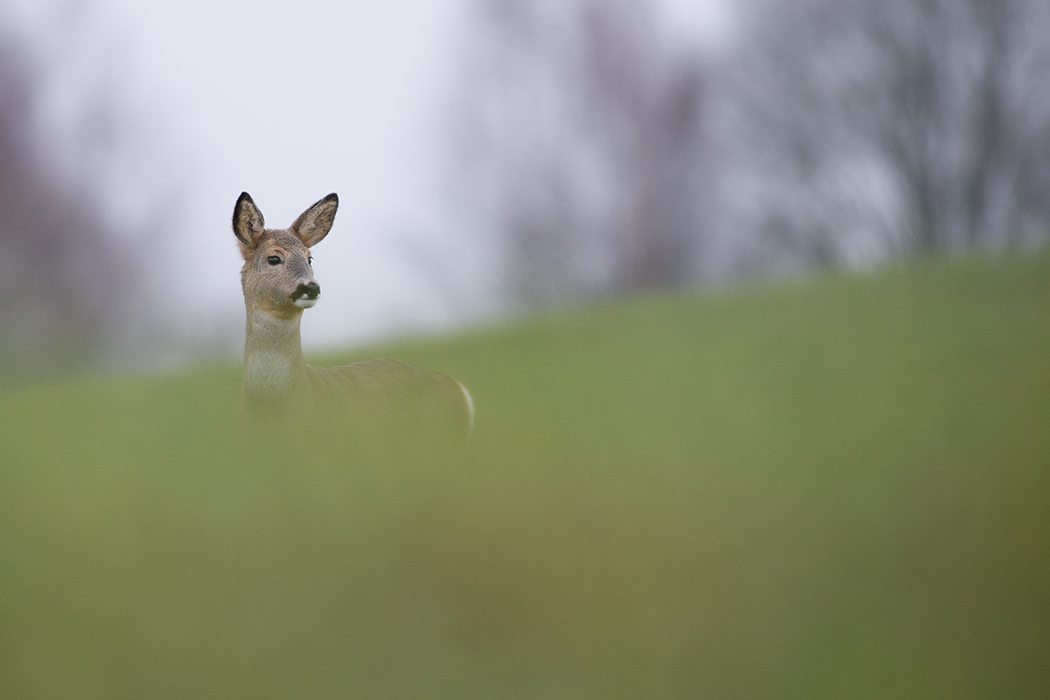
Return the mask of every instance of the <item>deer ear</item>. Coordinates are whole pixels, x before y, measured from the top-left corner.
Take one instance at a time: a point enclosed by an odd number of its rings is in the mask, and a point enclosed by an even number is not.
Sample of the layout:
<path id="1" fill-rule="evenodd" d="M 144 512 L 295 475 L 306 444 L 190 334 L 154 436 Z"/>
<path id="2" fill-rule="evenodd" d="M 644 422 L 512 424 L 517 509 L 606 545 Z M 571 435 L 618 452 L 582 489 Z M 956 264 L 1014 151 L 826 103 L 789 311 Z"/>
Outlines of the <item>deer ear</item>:
<path id="1" fill-rule="evenodd" d="M 247 192 L 242 192 L 236 203 L 233 216 L 233 230 L 240 243 L 245 250 L 252 248 L 258 241 L 264 230 L 265 226 L 264 218 L 261 212 Z"/>
<path id="2" fill-rule="evenodd" d="M 290 229 L 308 248 L 321 241 L 329 232 L 333 224 L 338 205 L 338 197 L 336 193 L 332 193 L 317 202 L 300 215 L 292 225 Z"/>

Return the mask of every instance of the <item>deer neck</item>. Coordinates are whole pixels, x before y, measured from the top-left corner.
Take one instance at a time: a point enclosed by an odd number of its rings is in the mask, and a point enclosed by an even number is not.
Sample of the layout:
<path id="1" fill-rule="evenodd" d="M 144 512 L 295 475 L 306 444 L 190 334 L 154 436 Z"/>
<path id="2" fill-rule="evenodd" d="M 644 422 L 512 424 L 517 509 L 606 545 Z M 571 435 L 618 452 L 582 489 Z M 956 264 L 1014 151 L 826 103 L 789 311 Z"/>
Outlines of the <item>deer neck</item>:
<path id="1" fill-rule="evenodd" d="M 302 352 L 300 331 L 301 313 L 285 318 L 276 317 L 261 309 L 248 309 L 247 313 L 243 381 L 243 389 L 246 397 L 271 401 L 289 395 L 306 371 Z"/>

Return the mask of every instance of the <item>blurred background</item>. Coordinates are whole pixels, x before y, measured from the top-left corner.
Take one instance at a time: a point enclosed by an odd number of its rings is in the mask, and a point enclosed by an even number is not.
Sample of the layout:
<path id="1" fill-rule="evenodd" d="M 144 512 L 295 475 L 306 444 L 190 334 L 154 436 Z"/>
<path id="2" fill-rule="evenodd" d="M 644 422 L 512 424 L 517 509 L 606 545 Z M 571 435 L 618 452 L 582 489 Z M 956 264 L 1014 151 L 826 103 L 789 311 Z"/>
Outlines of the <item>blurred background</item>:
<path id="1" fill-rule="evenodd" d="M 931 698 L 1050 697 L 1050 199 L 1050 4 L 1042 0 L 436 0 L 343 1 L 3 0 L 0 16 L 0 698 L 48 698 Z M 303 430 L 235 431 L 244 320 L 231 209 L 246 189 L 277 228 L 333 190 L 342 207 L 313 264 L 325 295 L 302 324 L 307 353 L 328 365 L 384 354 L 448 373 L 469 386 L 478 408 L 476 430 L 462 455 L 361 448 L 339 415 L 303 421 Z"/>
<path id="2" fill-rule="evenodd" d="M 858 0 L 470 0 L 276 3 L 101 0 L 8 0 L 0 10 L 0 242 L 0 382 L 75 368 L 164 366 L 239 353 L 242 324 L 237 255 L 227 220 L 239 191 L 250 190 L 272 226 L 286 226 L 308 205 L 332 190 L 342 197 L 337 227 L 315 258 L 326 298 L 304 326 L 304 343 L 315 350 L 458 325 L 537 306 L 649 288 L 710 284 L 748 275 L 871 264 L 915 252 L 1031 245 L 1047 238 L 1050 212 L 1050 5 L 1037 1 Z"/>

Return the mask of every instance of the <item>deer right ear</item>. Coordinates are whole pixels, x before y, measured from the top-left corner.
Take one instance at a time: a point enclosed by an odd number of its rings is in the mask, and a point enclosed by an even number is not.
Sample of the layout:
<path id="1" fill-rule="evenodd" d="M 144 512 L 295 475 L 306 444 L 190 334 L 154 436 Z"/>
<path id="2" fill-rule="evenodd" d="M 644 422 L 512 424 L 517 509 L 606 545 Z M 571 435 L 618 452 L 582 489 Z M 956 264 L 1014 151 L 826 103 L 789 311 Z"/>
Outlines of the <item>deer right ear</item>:
<path id="1" fill-rule="evenodd" d="M 264 231 L 265 225 L 264 218 L 261 212 L 247 192 L 242 192 L 236 203 L 233 216 L 233 231 L 245 250 L 252 248 Z"/>
<path id="2" fill-rule="evenodd" d="M 338 206 L 338 197 L 336 193 L 331 193 L 314 204 L 299 216 L 289 229 L 297 235 L 307 248 L 311 248 L 325 237 L 332 227 Z"/>

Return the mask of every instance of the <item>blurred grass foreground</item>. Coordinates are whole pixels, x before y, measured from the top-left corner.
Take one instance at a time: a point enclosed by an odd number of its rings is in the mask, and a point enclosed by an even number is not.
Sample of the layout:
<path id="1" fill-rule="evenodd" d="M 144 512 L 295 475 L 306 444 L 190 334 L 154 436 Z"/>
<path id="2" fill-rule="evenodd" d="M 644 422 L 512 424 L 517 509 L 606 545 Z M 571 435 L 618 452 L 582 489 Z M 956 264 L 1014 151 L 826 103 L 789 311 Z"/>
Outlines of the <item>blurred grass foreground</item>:
<path id="1" fill-rule="evenodd" d="M 1050 255 L 911 263 L 869 275 L 754 286 L 720 294 L 645 297 L 435 342 L 382 350 L 452 374 L 472 388 L 478 407 L 477 430 L 465 456 L 416 460 L 348 459 L 324 429 L 298 441 L 231 438 L 240 370 L 223 368 L 167 378 L 91 380 L 10 391 L 0 398 L 0 698 L 921 698 L 1048 697 L 1050 676 Z"/>

